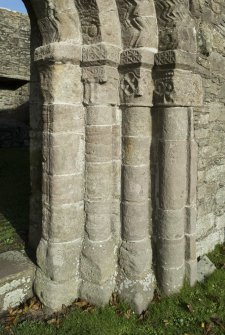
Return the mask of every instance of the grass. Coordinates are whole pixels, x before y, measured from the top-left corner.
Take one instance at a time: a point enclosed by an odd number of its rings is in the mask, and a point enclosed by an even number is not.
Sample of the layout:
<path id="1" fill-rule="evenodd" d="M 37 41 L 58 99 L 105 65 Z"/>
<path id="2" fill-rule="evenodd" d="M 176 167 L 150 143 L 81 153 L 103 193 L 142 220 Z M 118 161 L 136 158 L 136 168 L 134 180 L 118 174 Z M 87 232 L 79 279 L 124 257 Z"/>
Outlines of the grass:
<path id="1" fill-rule="evenodd" d="M 122 302 L 114 304 L 103 309 L 91 307 L 84 303 L 74 303 L 74 306 L 65 311 L 60 315 L 56 315 L 46 321 L 35 321 L 23 320 L 21 323 L 18 319 L 18 324 L 12 326 L 10 330 L 9 334 L 20 335 L 122 335 L 208 335 L 225 335 L 225 272 L 224 268 L 225 260 L 225 246 L 217 246 L 213 253 L 209 254 L 210 259 L 215 262 L 217 269 L 211 276 L 206 279 L 204 283 L 197 284 L 193 289 L 186 285 L 180 293 L 168 298 L 162 298 L 157 295 L 155 299 L 150 305 L 148 311 L 139 317 L 132 313 L 128 306 Z M 8 334 L 6 330 L 0 327 L 0 335 Z"/>
<path id="2" fill-rule="evenodd" d="M 29 148 L 11 148 L 9 149 L 0 149 L 0 158 L 1 156 L 0 165 L 0 253 L 9 250 L 23 249 L 27 236 L 29 217 Z"/>

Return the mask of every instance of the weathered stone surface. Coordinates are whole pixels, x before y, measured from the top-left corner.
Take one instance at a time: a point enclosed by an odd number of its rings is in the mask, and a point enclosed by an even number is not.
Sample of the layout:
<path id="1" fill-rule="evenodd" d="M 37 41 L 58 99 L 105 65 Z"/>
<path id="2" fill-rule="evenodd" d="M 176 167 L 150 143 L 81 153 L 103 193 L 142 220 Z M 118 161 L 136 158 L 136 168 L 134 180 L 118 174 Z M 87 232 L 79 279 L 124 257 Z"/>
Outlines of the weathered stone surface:
<path id="1" fill-rule="evenodd" d="M 30 57 L 29 51 L 30 47 L 30 25 L 28 16 L 23 14 L 4 9 L 0 9 L 0 20 L 1 42 L 0 54 L 1 62 L 0 73 L 0 77 L 11 78 L 29 81 L 30 75 L 29 67 Z"/>
<path id="2" fill-rule="evenodd" d="M 215 244 L 220 243 L 224 241 L 224 227 L 225 221 L 223 220 L 224 208 L 223 201 L 225 164 L 224 157 L 224 135 L 225 131 L 224 114 L 224 103 L 225 99 L 224 90 L 224 80 L 225 76 L 224 69 L 224 27 L 222 22 L 225 12 L 224 2 L 220 1 L 215 4 L 211 2 L 207 4 L 206 1 L 198 1 L 192 8 L 192 15 L 196 21 L 198 54 L 197 61 L 198 66 L 195 71 L 201 74 L 203 79 L 204 95 L 204 109 L 195 109 L 194 120 L 195 136 L 198 146 L 198 174 L 197 197 L 197 251 L 198 255 L 202 255 L 212 249 Z"/>
<path id="3" fill-rule="evenodd" d="M 0 62 L 0 146 L 5 148 L 27 146 L 29 145 L 29 83 L 30 77 L 29 67 L 30 61 L 30 42 L 29 38 L 30 28 L 30 24 L 27 15 L 14 12 L 4 9 L 0 9 L 0 29 L 1 33 Z"/>
<path id="4" fill-rule="evenodd" d="M 0 312 L 5 311 L 9 308 L 15 307 L 33 296 L 33 283 L 35 275 L 35 266 L 26 256 L 20 252 L 16 251 L 10 251 L 0 255 Z"/>
<path id="5" fill-rule="evenodd" d="M 36 293 L 43 304 L 48 308 L 53 311 L 60 310 L 62 309 L 63 305 L 67 306 L 72 304 L 77 297 L 79 296 L 78 291 L 80 282 L 76 278 L 72 278 L 65 282 L 59 282 L 53 281 L 45 276 L 38 268 L 36 275 L 34 284 L 34 288 Z"/>
<path id="6" fill-rule="evenodd" d="M 204 281 L 205 278 L 213 273 L 216 269 L 215 265 L 211 262 L 207 256 L 201 256 L 197 264 L 197 280 L 200 282 Z"/>
<path id="7" fill-rule="evenodd" d="M 151 301 L 156 284 L 166 295 L 176 292 L 182 287 L 185 277 L 192 286 L 197 280 L 197 256 L 213 248 L 216 243 L 224 241 L 225 211 L 224 105 L 225 101 L 224 22 L 225 6 L 220 2 L 216 5 L 208 1 L 150 0 L 136 1 L 130 0 L 54 1 L 50 2 L 43 0 L 30 2 L 24 0 L 29 6 L 32 25 L 31 50 L 31 85 L 30 96 L 31 180 L 32 184 L 30 242 L 37 251 L 38 269 L 35 282 L 35 289 L 42 302 L 52 310 L 60 310 L 63 304 L 68 305 L 78 296 L 98 305 L 106 305 L 114 289 L 129 303 L 137 313 L 141 313 Z M 9 97 L 8 106 L 15 97 L 11 90 L 6 90 Z M 26 88 L 16 89 L 16 95 L 25 92 Z"/>

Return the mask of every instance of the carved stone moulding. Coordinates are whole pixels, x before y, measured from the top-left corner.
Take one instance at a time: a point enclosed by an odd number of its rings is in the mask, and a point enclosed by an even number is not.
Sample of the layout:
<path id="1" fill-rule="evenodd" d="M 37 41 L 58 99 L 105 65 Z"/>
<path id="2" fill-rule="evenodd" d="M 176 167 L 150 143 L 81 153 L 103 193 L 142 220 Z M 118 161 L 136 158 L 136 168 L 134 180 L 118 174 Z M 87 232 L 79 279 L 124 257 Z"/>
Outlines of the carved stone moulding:
<path id="1" fill-rule="evenodd" d="M 121 69 L 120 78 L 120 91 L 121 105 L 132 106 L 148 106 L 148 107 L 152 105 L 153 86 L 152 73 L 151 69 L 148 69 L 140 67 L 128 67 Z"/>
<path id="2" fill-rule="evenodd" d="M 123 67 L 129 65 L 141 66 L 147 68 L 152 68 L 154 64 L 154 57 L 155 53 L 149 48 L 137 48 L 133 49 L 128 49 L 121 53 L 120 62 L 120 66 Z"/>
<path id="3" fill-rule="evenodd" d="M 113 45 L 107 44 L 102 42 L 102 43 L 87 46 L 87 45 L 83 46 L 82 53 L 82 66 L 86 66 L 105 65 L 117 65 L 119 64 L 120 56 L 121 49 L 120 48 Z"/>
<path id="4" fill-rule="evenodd" d="M 186 69 L 190 70 L 196 66 L 196 54 L 195 54 L 180 50 L 169 50 L 161 52 L 155 54 L 155 65 L 158 66 L 168 67 L 173 68 Z"/>
<path id="5" fill-rule="evenodd" d="M 194 26 L 194 22 L 193 24 L 188 23 L 190 24 L 182 24 L 176 25 L 172 27 L 167 27 L 160 29 L 159 34 L 159 49 L 160 51 L 171 50 L 180 49 L 188 52 L 195 53 L 196 53 L 197 50 L 196 33 Z"/>
<path id="6" fill-rule="evenodd" d="M 119 105 L 118 90 L 118 84 L 119 76 L 118 71 L 116 68 L 106 65 L 102 65 L 100 66 L 95 66 L 83 67 L 82 72 L 82 79 L 84 86 L 84 98 L 83 102 L 88 105 L 91 104 L 97 104 L 102 105 L 103 103 L 115 105 Z"/>
<path id="7" fill-rule="evenodd" d="M 83 41 L 84 44 L 92 44 L 97 43 L 102 41 L 100 25 L 101 26 L 99 18 L 99 10 L 97 5 L 96 0 L 76 0 L 75 2 L 80 18 Z"/>
<path id="8" fill-rule="evenodd" d="M 177 107 L 182 106 L 187 107 L 196 106 L 202 106 L 203 96 L 202 80 L 200 76 L 193 73 L 189 71 L 181 70 L 173 69 L 175 70 L 160 70 L 155 73 L 154 78 L 155 85 L 154 96 L 154 104 L 157 106 L 171 106 Z"/>
<path id="9" fill-rule="evenodd" d="M 74 64 L 79 64 L 81 59 L 81 48 L 78 44 L 74 44 L 66 42 L 55 42 L 57 43 L 53 43 L 46 45 L 40 47 L 35 50 L 34 59 L 34 61 L 40 63 L 40 64 L 45 63 L 65 63 L 70 62 Z"/>

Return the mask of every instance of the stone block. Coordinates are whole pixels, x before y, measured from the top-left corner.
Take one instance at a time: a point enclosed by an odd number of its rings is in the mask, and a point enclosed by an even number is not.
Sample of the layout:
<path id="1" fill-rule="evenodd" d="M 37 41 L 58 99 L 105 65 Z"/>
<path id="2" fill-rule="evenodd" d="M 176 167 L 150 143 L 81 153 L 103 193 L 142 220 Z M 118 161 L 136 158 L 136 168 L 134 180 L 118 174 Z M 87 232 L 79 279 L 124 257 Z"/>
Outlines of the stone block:
<path id="1" fill-rule="evenodd" d="M 154 63 L 155 50 L 152 48 L 143 47 L 141 48 L 134 48 L 130 49 L 130 48 L 122 52 L 121 55 L 120 65 L 123 66 L 129 66 L 133 65 L 140 66 L 140 65 L 145 68 L 152 68 Z"/>
<path id="2" fill-rule="evenodd" d="M 115 288 L 115 279 L 112 277 L 109 281 L 105 282 L 100 285 L 92 283 L 87 281 L 83 281 L 80 288 L 80 294 L 79 294 L 82 299 L 86 300 L 92 304 L 95 305 L 100 306 L 104 306 L 108 304 Z"/>
<path id="3" fill-rule="evenodd" d="M 43 127 L 44 132 L 54 133 L 61 132 L 71 132 L 77 134 L 85 134 L 84 123 L 84 106 L 77 104 L 78 105 L 70 104 L 51 104 L 49 105 L 44 105 L 42 114 L 44 129 Z"/>
<path id="4" fill-rule="evenodd" d="M 68 63 L 66 64 L 60 64 L 45 66 L 40 72 L 41 88 L 43 97 L 45 103 L 50 104 L 61 104 L 65 103 L 74 104 L 82 102 L 82 86 L 79 80 L 74 80 L 74 78 L 81 78 L 81 71 L 79 66 Z M 62 79 L 67 78 L 67 81 Z"/>
<path id="5" fill-rule="evenodd" d="M 200 76 L 193 73 L 189 71 L 177 70 L 167 70 L 163 71 L 158 71 L 155 76 L 155 81 L 154 102 L 156 106 L 169 106 L 174 107 L 185 106 L 183 107 L 202 106 L 203 104 L 203 95 L 202 80 Z"/>
<path id="6" fill-rule="evenodd" d="M 180 209 L 184 207 L 186 203 L 187 195 L 186 175 L 187 167 L 187 145 L 186 141 L 168 141 L 166 142 L 159 142 L 159 160 L 161 163 L 159 166 L 159 204 L 160 208 L 168 210 L 176 209 Z"/>
<path id="7" fill-rule="evenodd" d="M 112 126 L 87 126 L 86 129 L 86 158 L 87 162 L 107 162 L 111 160 L 112 160 Z"/>
<path id="8" fill-rule="evenodd" d="M 78 44 L 69 43 L 64 41 L 60 42 L 57 42 L 42 46 L 35 49 L 34 57 L 34 61 L 36 62 L 53 63 L 65 63 L 70 62 L 70 63 L 79 65 L 80 64 L 81 56 L 81 46 Z"/>
<path id="9" fill-rule="evenodd" d="M 123 136 L 137 136 L 150 137 L 152 132 L 152 123 L 151 112 L 149 107 L 124 107 L 122 110 L 122 116 L 123 120 L 122 127 L 122 132 Z"/>
<path id="10" fill-rule="evenodd" d="M 124 300 L 129 303 L 131 307 L 138 315 L 145 311 L 152 300 L 154 295 L 154 292 L 156 285 L 155 277 L 152 271 L 141 279 L 132 280 L 127 278 L 121 272 L 118 279 L 117 289 L 120 297 Z"/>
<path id="11" fill-rule="evenodd" d="M 119 125 L 113 125 L 112 130 L 112 138 L 113 136 L 112 143 L 112 156 L 113 160 L 120 160 L 121 158 L 121 126 Z"/>
<path id="12" fill-rule="evenodd" d="M 114 109 L 113 107 L 105 105 L 106 106 L 87 106 L 86 119 L 86 123 L 88 126 L 95 125 L 101 125 L 108 126 L 113 124 L 113 120 L 112 116 Z"/>
<path id="13" fill-rule="evenodd" d="M 98 242 L 99 241 L 103 241 L 110 238 L 111 236 L 111 213 L 110 208 L 108 212 L 109 213 L 98 213 L 100 214 L 92 213 L 87 213 L 86 216 L 86 223 L 85 230 L 89 240 Z"/>
<path id="14" fill-rule="evenodd" d="M 123 242 L 120 249 L 119 260 L 120 267 L 123 271 L 125 275 L 128 279 L 132 279 L 136 280 L 145 278 L 151 270 L 152 258 L 152 253 L 150 240 L 146 238 L 146 239 L 135 242 Z"/>
<path id="15" fill-rule="evenodd" d="M 115 160 L 117 161 L 113 161 L 113 191 L 112 189 L 113 197 L 116 199 L 120 199 L 121 195 L 121 160 Z"/>
<path id="16" fill-rule="evenodd" d="M 157 260 L 160 265 L 165 268 L 170 269 L 177 268 L 181 267 L 184 263 L 185 255 L 185 242 L 184 235 L 182 238 L 174 240 L 169 240 L 160 238 L 160 240 L 158 237 L 157 246 Z"/>
<path id="17" fill-rule="evenodd" d="M 54 243 L 67 242 L 81 238 L 84 233 L 84 224 L 85 218 L 84 205 L 83 201 L 73 204 L 68 204 L 56 206 L 48 206 L 47 204 L 43 204 L 43 213 L 42 232 L 44 239 Z"/>
<path id="18" fill-rule="evenodd" d="M 185 237 L 185 245 L 186 243 L 185 250 L 185 256 L 186 260 L 196 260 L 196 234 L 191 234 L 193 235 L 186 234 Z"/>
<path id="19" fill-rule="evenodd" d="M 186 279 L 188 282 L 190 286 L 194 286 L 196 284 L 197 280 L 197 259 L 193 259 L 195 260 L 186 260 L 185 263 L 185 273 Z"/>
<path id="20" fill-rule="evenodd" d="M 85 66 L 109 65 L 113 66 L 117 66 L 119 63 L 119 58 L 121 50 L 119 47 L 102 42 L 97 44 L 91 45 L 87 45 L 83 46 L 82 51 L 82 65 Z"/>
<path id="21" fill-rule="evenodd" d="M 160 125 L 159 139 L 162 141 L 183 141 L 188 140 L 189 136 L 189 117 L 188 108 L 182 107 L 172 107 L 168 108 L 162 108 L 156 109 L 156 111 L 159 121 Z"/>
<path id="22" fill-rule="evenodd" d="M 120 96 L 122 105 L 130 106 L 151 107 L 153 99 L 153 82 L 152 77 L 151 70 L 140 68 L 135 69 L 131 68 L 127 68 L 121 73 L 120 88 Z"/>
<path id="23" fill-rule="evenodd" d="M 114 253 L 115 249 L 114 241 L 111 239 L 96 242 L 96 241 L 93 242 L 86 238 L 84 242 L 81 260 L 81 265 L 80 269 L 82 278 L 85 281 L 95 284 L 103 285 L 105 283 L 114 276 L 116 270 L 115 255 Z"/>
<path id="24" fill-rule="evenodd" d="M 87 163 L 86 166 L 86 190 L 87 198 L 90 200 L 99 200 L 104 199 L 104 201 L 111 198 L 112 196 L 112 173 L 113 175 L 112 166 L 112 162 L 107 162 L 109 163 L 94 164 L 96 163 Z"/>
<path id="25" fill-rule="evenodd" d="M 184 231 L 186 219 L 186 212 L 184 208 L 177 210 L 166 210 L 158 209 L 158 220 L 159 224 L 157 225 L 157 229 L 158 237 L 170 240 L 174 240 L 182 238 L 184 235 Z"/>
<path id="26" fill-rule="evenodd" d="M 39 269 L 36 271 L 36 276 L 34 284 L 34 288 L 36 293 L 40 299 L 43 304 L 48 308 L 54 312 L 61 311 L 63 306 L 69 306 L 77 299 L 79 295 L 78 293 L 80 282 L 77 278 L 72 278 L 67 281 L 59 282 L 53 281 L 46 277 L 44 273 Z"/>
<path id="27" fill-rule="evenodd" d="M 123 185 L 123 191 L 122 189 L 123 197 L 124 201 L 127 201 L 142 202 L 146 200 L 150 197 L 151 188 L 150 187 L 150 166 L 148 165 L 136 166 L 126 165 L 122 167 Z"/>
<path id="28" fill-rule="evenodd" d="M 213 273 L 216 269 L 215 265 L 211 262 L 207 256 L 202 256 L 198 262 L 197 265 L 197 280 L 200 282 L 204 281 L 205 278 Z"/>
<path id="29" fill-rule="evenodd" d="M 166 295 L 170 295 L 176 293 L 178 293 L 183 286 L 185 278 L 185 268 L 184 264 L 177 268 L 170 268 L 164 267 L 160 268 L 160 270 L 158 278 L 159 286 L 162 293 Z"/>
<path id="30" fill-rule="evenodd" d="M 33 263 L 28 259 L 26 255 L 20 252 L 16 251 L 9 251 L 0 255 L 0 313 L 5 311 L 10 308 L 13 308 L 18 306 L 25 301 L 33 296 L 33 284 L 35 273 L 35 267 Z"/>
<path id="31" fill-rule="evenodd" d="M 137 241 L 145 239 L 147 235 L 148 237 L 149 231 L 149 227 L 151 219 L 150 214 L 150 203 L 147 199 L 147 201 L 141 202 L 123 202 L 122 205 L 122 214 L 123 218 L 122 229 L 122 235 L 124 240 L 129 241 Z M 137 246 L 139 245 L 138 243 Z"/>
<path id="32" fill-rule="evenodd" d="M 84 152 L 85 148 L 84 135 L 73 133 L 67 132 L 69 133 L 58 133 L 56 134 L 44 133 L 43 140 L 43 150 L 44 170 L 52 175 L 56 174 L 61 175 L 73 174 L 82 172 L 84 168 L 84 159 L 85 155 Z"/>
<path id="33" fill-rule="evenodd" d="M 48 242 L 42 238 L 39 244 L 37 251 L 37 263 L 41 270 L 49 280 L 56 282 L 61 282 L 71 280 L 79 277 L 78 270 L 79 272 L 79 263 L 82 243 L 80 239 L 73 241 L 58 243 L 54 243 Z"/>
<path id="34" fill-rule="evenodd" d="M 195 234 L 196 232 L 197 213 L 197 211 L 195 205 L 190 207 L 186 207 L 186 219 L 185 232 L 188 234 Z"/>
<path id="35" fill-rule="evenodd" d="M 71 204 L 82 201 L 84 196 L 84 181 L 83 174 L 75 175 L 52 176 L 44 173 L 43 176 L 43 201 L 47 204 L 54 206 L 64 205 Z"/>
<path id="36" fill-rule="evenodd" d="M 90 105 L 119 105 L 118 86 L 119 76 L 116 68 L 110 67 L 105 65 L 103 66 L 99 66 L 83 67 L 82 72 L 82 80 L 84 84 L 84 98 L 83 100 L 85 105 L 89 106 Z"/>
<path id="37" fill-rule="evenodd" d="M 151 139 L 148 137 L 140 137 L 136 136 L 138 137 L 123 137 L 122 142 L 122 152 L 123 164 L 128 165 L 136 165 L 149 164 L 150 158 L 150 151 Z"/>

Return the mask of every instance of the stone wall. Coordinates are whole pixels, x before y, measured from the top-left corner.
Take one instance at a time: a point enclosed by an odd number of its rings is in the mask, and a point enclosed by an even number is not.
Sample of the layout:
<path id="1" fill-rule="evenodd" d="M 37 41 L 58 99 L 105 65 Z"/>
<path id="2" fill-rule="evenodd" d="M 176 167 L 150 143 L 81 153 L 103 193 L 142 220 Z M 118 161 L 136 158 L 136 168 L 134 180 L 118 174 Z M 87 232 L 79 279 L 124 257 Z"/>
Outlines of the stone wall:
<path id="1" fill-rule="evenodd" d="M 198 146 L 198 173 L 197 196 L 197 254 L 201 255 L 213 249 L 215 245 L 224 241 L 225 213 L 225 108 L 225 4 L 223 0 L 213 1 L 198 0 L 193 2 L 192 11 L 196 24 L 198 47 L 197 68 L 197 72 L 201 74 L 203 80 L 204 92 L 204 109 L 195 109 L 195 136 Z"/>
<path id="2" fill-rule="evenodd" d="M 30 62 L 30 24 L 28 16 L 20 13 L 14 12 L 4 9 L 0 9 L 0 29 L 1 33 L 0 40 L 1 45 L 0 50 L 0 147 L 20 146 L 28 143 L 29 106 L 28 108 L 29 94 Z"/>

